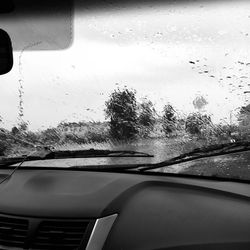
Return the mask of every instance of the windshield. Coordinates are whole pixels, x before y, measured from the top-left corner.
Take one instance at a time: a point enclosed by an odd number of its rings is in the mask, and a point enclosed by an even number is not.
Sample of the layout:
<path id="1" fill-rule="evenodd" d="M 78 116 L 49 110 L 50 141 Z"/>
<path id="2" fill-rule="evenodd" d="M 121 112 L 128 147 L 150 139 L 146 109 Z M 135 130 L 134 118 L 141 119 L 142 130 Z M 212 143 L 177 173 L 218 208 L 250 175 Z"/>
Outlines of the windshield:
<path id="1" fill-rule="evenodd" d="M 132 150 L 153 154 L 154 158 L 128 158 L 45 160 L 52 166 L 67 165 L 155 163 L 177 156 L 198 147 L 249 140 L 250 118 L 249 82 L 250 62 L 249 52 L 250 46 L 250 1 L 137 1 L 133 3 L 128 1 L 98 1 L 92 2 L 77 0 L 60 5 L 61 0 L 51 7 L 45 0 L 37 18 L 38 9 L 20 3 L 26 1 L 12 1 L 18 6 L 10 13 L 0 13 L 0 26 L 10 34 L 14 49 L 14 65 L 11 72 L 0 77 L 0 157 L 18 156 L 32 152 L 39 146 L 52 146 L 57 150 L 89 149 Z M 38 165 L 43 166 L 46 162 L 39 161 Z"/>

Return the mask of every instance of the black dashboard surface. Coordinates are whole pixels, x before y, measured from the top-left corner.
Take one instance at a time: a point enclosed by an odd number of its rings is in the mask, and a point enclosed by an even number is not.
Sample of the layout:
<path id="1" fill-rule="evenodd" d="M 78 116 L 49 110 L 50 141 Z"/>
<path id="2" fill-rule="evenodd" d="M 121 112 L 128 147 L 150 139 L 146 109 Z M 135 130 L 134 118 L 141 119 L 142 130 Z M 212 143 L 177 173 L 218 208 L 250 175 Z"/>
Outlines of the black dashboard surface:
<path id="1" fill-rule="evenodd" d="M 65 170 L 46 170 L 20 169 L 7 181 L 0 185 L 0 214 L 20 216 L 55 218 L 98 218 L 117 213 L 118 216 L 109 235 L 105 245 L 105 249 L 250 249 L 250 184 L 221 181 L 151 175 L 145 175 L 124 173 L 93 172 Z M 0 170 L 0 180 L 8 174 L 10 170 Z"/>

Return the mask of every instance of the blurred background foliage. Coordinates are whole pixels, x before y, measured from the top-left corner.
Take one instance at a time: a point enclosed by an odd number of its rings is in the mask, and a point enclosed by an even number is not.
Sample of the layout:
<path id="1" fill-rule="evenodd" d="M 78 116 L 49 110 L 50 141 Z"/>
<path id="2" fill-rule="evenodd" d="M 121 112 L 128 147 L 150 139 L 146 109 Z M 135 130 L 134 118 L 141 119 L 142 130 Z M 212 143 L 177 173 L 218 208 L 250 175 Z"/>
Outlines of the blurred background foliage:
<path id="1" fill-rule="evenodd" d="M 234 124 L 221 123 L 217 124 L 213 123 L 210 115 L 205 113 L 203 108 L 207 103 L 206 99 L 202 96 L 196 97 L 193 102 L 196 112 L 185 114 L 178 112 L 168 101 L 160 114 L 156 110 L 153 103 L 146 96 L 141 100 L 137 101 L 137 94 L 135 90 L 125 87 L 115 89 L 110 95 L 106 102 L 104 111 L 106 116 L 106 122 L 91 122 L 87 121 L 71 122 L 62 122 L 57 126 L 34 132 L 29 130 L 29 123 L 22 120 L 10 130 L 1 128 L 2 118 L 0 115 L 0 156 L 18 154 L 26 154 L 30 150 L 37 147 L 44 146 L 81 145 L 93 143 L 125 143 L 142 139 L 155 139 L 174 140 L 183 145 L 192 145 L 192 147 L 185 147 L 190 149 L 197 146 L 200 146 L 244 140 L 249 140 L 250 120 L 250 105 L 241 107 L 237 116 L 239 120 Z"/>

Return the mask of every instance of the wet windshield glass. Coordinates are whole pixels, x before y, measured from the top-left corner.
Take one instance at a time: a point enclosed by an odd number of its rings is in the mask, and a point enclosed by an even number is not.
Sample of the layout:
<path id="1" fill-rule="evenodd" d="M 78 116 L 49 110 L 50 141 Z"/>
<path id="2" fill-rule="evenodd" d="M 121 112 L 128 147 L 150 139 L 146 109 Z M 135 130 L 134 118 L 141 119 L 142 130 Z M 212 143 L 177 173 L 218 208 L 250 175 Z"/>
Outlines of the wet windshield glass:
<path id="1" fill-rule="evenodd" d="M 48 145 L 60 150 L 98 148 L 96 149 L 134 150 L 153 154 L 155 158 L 126 158 L 88 159 L 88 164 L 113 164 L 152 163 L 162 161 L 202 146 L 249 140 L 250 111 L 249 86 L 250 59 L 249 55 L 250 43 L 249 15 L 250 1 L 156 1 L 139 1 L 133 4 L 121 1 L 111 2 L 101 1 L 97 5 L 78 0 L 74 4 L 74 8 L 68 12 L 52 7 L 48 8 L 62 14 L 55 15 L 50 11 L 49 18 L 41 14 L 38 20 L 31 16 L 25 17 L 25 10 L 21 15 L 11 14 L 15 21 L 11 22 L 7 14 L 0 14 L 3 19 L 2 26 L 11 36 L 15 50 L 13 71 L 1 77 L 0 106 L 0 156 L 15 156 L 30 153 L 37 146 Z M 84 165 L 85 160 L 68 159 L 66 165 Z M 46 165 L 63 164 L 63 160 L 47 161 Z M 60 19 L 67 20 L 60 26 Z"/>

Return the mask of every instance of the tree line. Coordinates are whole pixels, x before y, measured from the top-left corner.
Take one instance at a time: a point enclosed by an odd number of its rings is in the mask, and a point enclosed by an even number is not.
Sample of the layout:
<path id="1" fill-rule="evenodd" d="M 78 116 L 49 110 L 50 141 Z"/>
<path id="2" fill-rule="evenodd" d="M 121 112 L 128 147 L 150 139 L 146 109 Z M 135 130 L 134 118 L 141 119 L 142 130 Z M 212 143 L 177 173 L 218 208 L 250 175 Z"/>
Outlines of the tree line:
<path id="1" fill-rule="evenodd" d="M 167 138 L 175 134 L 179 131 L 185 130 L 188 133 L 192 135 L 200 135 L 205 128 L 214 126 L 209 115 L 197 112 L 191 113 L 185 118 L 180 118 L 175 109 L 171 104 L 167 103 L 164 107 L 161 116 L 157 113 L 152 102 L 145 97 L 142 102 L 138 102 L 136 96 L 136 90 L 125 88 L 121 89 L 117 87 L 111 94 L 105 104 L 105 111 L 106 117 L 109 121 L 110 130 L 110 134 L 112 138 L 120 140 L 132 139 L 138 137 L 148 137 L 155 128 L 156 123 L 161 126 L 161 130 Z"/>
<path id="2" fill-rule="evenodd" d="M 13 127 L 10 131 L 0 127 L 0 156 L 12 153 L 12 152 L 25 153 L 22 149 L 33 147 L 36 145 L 56 145 L 81 144 L 109 142 L 110 140 L 115 141 L 131 140 L 141 138 L 161 138 L 180 137 L 187 136 L 193 140 L 202 140 L 212 144 L 219 143 L 228 142 L 228 140 L 249 140 L 250 130 L 250 105 L 240 108 L 238 119 L 238 124 L 214 124 L 209 114 L 199 111 L 207 103 L 203 97 L 195 99 L 193 103 L 197 111 L 186 115 L 180 114 L 169 102 L 164 105 L 161 113 L 155 109 L 154 104 L 147 98 L 138 101 L 136 95 L 136 90 L 125 87 L 115 89 L 110 95 L 106 102 L 104 111 L 106 116 L 106 122 L 62 122 L 57 126 L 34 132 L 30 131 L 28 127 L 28 123 L 22 120 L 18 125 Z M 0 115 L 0 124 L 3 119 Z"/>

